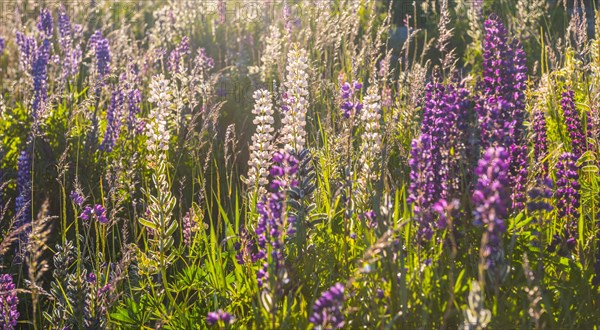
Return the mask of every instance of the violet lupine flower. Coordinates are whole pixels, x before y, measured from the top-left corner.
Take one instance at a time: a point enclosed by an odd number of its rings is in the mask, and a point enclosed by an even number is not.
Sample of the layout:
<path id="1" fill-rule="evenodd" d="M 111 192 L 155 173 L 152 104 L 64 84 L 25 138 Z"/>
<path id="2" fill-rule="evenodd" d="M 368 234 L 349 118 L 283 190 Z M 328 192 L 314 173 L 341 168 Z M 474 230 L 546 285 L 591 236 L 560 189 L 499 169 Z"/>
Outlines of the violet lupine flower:
<path id="1" fill-rule="evenodd" d="M 0 56 L 2 56 L 5 48 L 5 39 L 4 37 L 0 37 Z"/>
<path id="2" fill-rule="evenodd" d="M 341 86 L 340 91 L 341 89 L 342 103 L 341 108 L 343 112 L 343 117 L 346 118 L 359 114 L 363 107 L 363 105 L 360 101 L 356 94 L 358 94 L 362 88 L 362 82 L 354 81 L 352 85 L 350 83 L 346 82 Z"/>
<path id="3" fill-rule="evenodd" d="M 574 101 L 574 93 L 570 88 L 567 91 L 562 93 L 562 99 L 561 103 L 568 133 L 571 139 L 572 152 L 577 159 L 583 154 L 586 149 L 586 140 L 580 116 L 576 109 Z"/>
<path id="4" fill-rule="evenodd" d="M 37 29 L 44 34 L 46 39 L 48 39 L 52 37 L 53 29 L 53 19 L 51 14 L 49 10 L 47 9 L 43 9 L 40 14 L 39 20 L 37 24 Z"/>
<path id="5" fill-rule="evenodd" d="M 566 219 L 565 234 L 567 247 L 571 248 L 575 246 L 577 235 L 577 225 L 579 218 L 580 195 L 579 188 L 580 190 L 578 169 L 576 163 L 578 158 L 575 154 L 566 152 L 561 155 L 557 164 L 556 180 L 556 188 L 557 214 L 559 219 Z"/>
<path id="6" fill-rule="evenodd" d="M 434 80 L 427 85 L 425 98 L 423 118 L 420 136 L 412 142 L 411 156 L 409 163 L 411 170 L 408 202 L 414 205 L 414 211 L 419 227 L 419 235 L 421 239 L 429 240 L 433 233 L 433 229 L 443 223 L 435 224 L 435 214 L 432 208 L 437 202 L 448 197 L 458 191 L 458 173 L 460 173 L 459 150 L 463 149 L 465 137 L 460 121 L 465 120 L 466 110 L 472 105 L 468 98 L 468 92 L 459 84 L 450 84 L 446 86 L 442 85 L 440 75 L 438 71 L 434 75 Z M 451 155 L 448 147 L 454 147 L 455 154 Z"/>
<path id="7" fill-rule="evenodd" d="M 33 36 L 28 36 L 18 30 L 16 33 L 16 42 L 18 46 L 19 50 L 19 64 L 21 70 L 29 72 L 33 64 L 34 59 L 37 49 L 37 44 Z"/>
<path id="8" fill-rule="evenodd" d="M 484 42 L 483 65 L 482 97 L 476 108 L 482 127 L 482 142 L 485 149 L 495 143 L 507 148 L 513 143 L 521 145 L 523 141 L 525 94 L 527 76 L 526 57 L 521 45 L 517 42 L 509 43 L 506 30 L 504 26 L 496 15 L 492 13 L 484 24 L 486 34 Z M 486 109 L 484 105 L 489 102 L 489 97 L 496 97 L 496 101 L 501 105 L 501 112 L 494 117 L 488 118 Z M 503 132 L 489 132 L 489 128 L 503 129 Z M 500 135 L 500 140 L 490 139 L 490 133 L 494 136 Z M 501 142 L 511 142 L 505 144 Z"/>
<path id="9" fill-rule="evenodd" d="M 33 116 L 35 119 L 42 105 L 47 100 L 47 68 L 50 52 L 50 41 L 46 39 L 42 43 L 36 52 L 34 59 L 32 70 L 34 93 L 34 97 L 32 105 L 32 110 Z"/>
<path id="10" fill-rule="evenodd" d="M 510 204 L 510 193 L 508 189 L 510 183 L 509 178 L 509 162 L 510 154 L 502 147 L 491 147 L 486 150 L 483 156 L 479 161 L 475 171 L 477 177 L 477 181 L 473 195 L 474 211 L 474 224 L 480 226 L 485 226 L 487 237 L 487 244 L 484 253 L 487 259 L 487 267 L 493 267 L 498 259 L 502 241 L 502 236 L 507 228 L 505 221 L 508 216 L 508 212 Z"/>
<path id="11" fill-rule="evenodd" d="M 431 150 L 430 151 L 431 139 L 428 134 L 423 134 L 412 141 L 411 148 L 411 156 L 409 162 L 410 170 L 410 178 L 409 195 L 407 202 L 413 205 L 414 209 L 415 219 L 418 224 L 418 235 L 420 239 L 430 240 L 433 234 L 433 225 L 434 220 L 432 208 L 437 201 L 440 194 L 438 185 L 435 179 L 436 174 L 433 164 Z"/>
<path id="12" fill-rule="evenodd" d="M 99 94 L 101 88 L 104 84 L 104 77 L 109 73 L 110 69 L 110 63 L 111 59 L 110 50 L 109 44 L 107 39 L 102 37 L 102 33 L 99 29 L 89 38 L 89 47 L 94 49 L 96 58 L 96 71 L 98 79 L 98 85 L 96 89 L 96 94 Z"/>
<path id="13" fill-rule="evenodd" d="M 85 200 L 85 198 L 80 194 L 76 191 L 71 191 L 70 196 L 72 202 L 79 206 L 82 206 Z"/>
<path id="14" fill-rule="evenodd" d="M 512 144 L 510 148 L 511 159 L 510 164 L 510 172 L 511 186 L 513 191 L 511 196 L 512 200 L 512 206 L 513 210 L 522 210 L 525 206 L 526 197 L 525 195 L 528 172 L 527 167 L 528 167 L 527 160 L 527 145 L 520 145 Z"/>
<path id="15" fill-rule="evenodd" d="M 82 57 L 82 52 L 79 44 L 73 46 L 73 40 L 76 33 L 75 29 L 79 27 L 78 25 L 71 26 L 65 7 L 61 5 L 58 16 L 58 23 L 59 41 L 63 54 L 63 65 L 64 79 L 67 79 L 77 74 L 78 72 Z"/>
<path id="16" fill-rule="evenodd" d="M 138 71 L 136 69 L 135 65 L 132 64 L 127 71 L 122 73 L 120 76 L 121 88 L 123 92 L 124 100 L 127 104 L 127 114 L 126 121 L 128 129 L 133 133 L 138 133 L 139 121 L 137 117 L 140 112 L 140 106 L 142 99 L 141 93 L 138 87 L 139 83 Z"/>
<path id="17" fill-rule="evenodd" d="M 527 210 L 530 212 L 536 212 L 543 211 L 548 212 L 552 211 L 553 207 L 549 202 L 553 196 L 553 190 L 554 186 L 553 182 L 549 177 L 543 180 L 539 180 L 537 186 L 528 191 L 528 195 L 529 199 L 527 203 Z"/>
<path id="18" fill-rule="evenodd" d="M 189 38 L 185 35 L 180 42 L 172 52 L 169 56 L 168 63 L 168 67 L 170 71 L 174 74 L 181 72 L 181 61 L 190 51 L 189 42 Z"/>
<path id="19" fill-rule="evenodd" d="M 317 327 L 323 329 L 339 329 L 343 327 L 345 322 L 342 311 L 344 299 L 344 287 L 341 283 L 337 283 L 326 291 L 322 293 L 313 306 L 311 315 L 308 320 Z"/>
<path id="20" fill-rule="evenodd" d="M 219 311 L 213 312 L 209 312 L 206 318 L 206 323 L 210 326 L 218 324 L 219 322 L 223 322 L 225 326 L 226 325 L 232 324 L 235 320 L 235 318 L 230 314 L 226 312 L 221 309 L 217 310 Z"/>
<path id="21" fill-rule="evenodd" d="M 2 305 L 0 309 L 0 328 L 10 330 L 15 329 L 18 319 L 20 315 L 17 309 L 19 301 L 17 295 L 16 287 L 13 281 L 12 275 L 4 274 L 0 276 L 0 304 Z"/>
<path id="22" fill-rule="evenodd" d="M 108 152 L 112 151 L 114 147 L 119 136 L 121 125 L 121 110 L 124 101 L 122 92 L 118 90 L 114 90 L 112 94 L 111 101 L 109 107 L 106 112 L 107 122 L 106 131 L 104 136 L 103 141 L 99 148 L 99 149 L 103 151 Z"/>
<path id="23" fill-rule="evenodd" d="M 104 224 L 108 223 L 108 219 L 107 217 L 105 208 L 101 205 L 97 204 L 93 206 L 94 207 L 90 206 L 89 205 L 85 207 L 83 211 L 80 215 L 80 218 L 83 220 L 88 221 L 93 219 L 103 224 Z"/>
<path id="24" fill-rule="evenodd" d="M 64 5 L 61 5 L 58 15 L 58 24 L 59 42 L 64 52 L 65 51 L 70 48 L 71 43 L 72 39 L 72 33 L 70 21 Z"/>
<path id="25" fill-rule="evenodd" d="M 258 251 L 257 260 L 267 258 L 267 243 L 271 248 L 271 261 L 277 273 L 283 266 L 283 244 L 286 237 L 294 236 L 295 230 L 295 218 L 286 214 L 283 208 L 286 197 L 285 191 L 290 188 L 294 187 L 298 184 L 293 177 L 296 173 L 298 169 L 298 162 L 295 157 L 289 154 L 276 152 L 273 157 L 273 165 L 270 172 L 273 179 L 270 186 L 271 190 L 269 197 L 263 196 L 263 200 L 257 203 L 257 210 L 259 214 L 259 220 L 255 232 L 258 238 Z M 264 285 L 268 275 L 267 272 L 269 264 L 265 262 L 262 269 L 257 274 L 260 288 Z"/>
<path id="26" fill-rule="evenodd" d="M 184 243 L 187 247 L 191 246 L 193 235 L 193 227 L 194 227 L 192 223 L 193 221 L 189 211 L 187 211 L 183 219 L 183 229 Z"/>

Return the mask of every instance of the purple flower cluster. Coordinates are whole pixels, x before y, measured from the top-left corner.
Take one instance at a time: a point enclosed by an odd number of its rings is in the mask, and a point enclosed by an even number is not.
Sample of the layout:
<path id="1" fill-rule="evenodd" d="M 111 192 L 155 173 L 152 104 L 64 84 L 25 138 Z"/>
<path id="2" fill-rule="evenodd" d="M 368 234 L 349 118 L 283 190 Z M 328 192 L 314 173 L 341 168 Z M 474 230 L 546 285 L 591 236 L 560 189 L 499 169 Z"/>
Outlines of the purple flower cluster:
<path id="1" fill-rule="evenodd" d="M 32 36 L 28 36 L 18 30 L 16 33 L 16 42 L 19 49 L 19 61 L 21 70 L 26 71 L 30 71 L 37 49 L 37 44 L 35 38 Z"/>
<path id="2" fill-rule="evenodd" d="M 108 223 L 108 219 L 107 217 L 106 210 L 102 205 L 98 204 L 97 204 L 92 207 L 88 205 L 84 208 L 83 212 L 80 214 L 80 218 L 85 221 L 90 221 L 88 220 L 94 219 L 99 222 L 103 224 L 104 224 Z"/>
<path id="3" fill-rule="evenodd" d="M 528 191 L 528 195 L 529 199 L 527 203 L 527 210 L 530 212 L 537 212 L 541 211 L 550 212 L 553 208 L 549 201 L 553 196 L 553 190 L 554 186 L 553 181 L 549 178 L 539 181 L 537 186 Z"/>
<path id="4" fill-rule="evenodd" d="M 499 146 L 503 147 L 510 151 L 510 185 L 514 190 L 512 197 L 514 210 L 518 210 L 524 208 L 525 198 L 525 186 L 528 173 L 527 154 L 527 146 L 524 140 L 525 93 L 527 77 L 526 56 L 521 46 L 517 41 L 509 42 L 506 29 L 496 15 L 492 13 L 484 24 L 486 34 L 484 42 L 483 65 L 483 79 L 480 86 L 482 93 L 475 109 L 479 119 L 481 134 L 481 145 L 484 150 L 490 147 Z"/>
<path id="5" fill-rule="evenodd" d="M 82 58 L 82 52 L 79 44 L 74 46 L 73 43 L 75 28 L 81 28 L 77 25 L 71 26 L 65 7 L 61 5 L 58 15 L 58 23 L 59 41 L 63 54 L 63 62 L 64 78 L 66 79 L 77 74 L 79 70 L 79 66 Z"/>
<path id="6" fill-rule="evenodd" d="M 140 111 L 140 105 L 142 100 L 142 96 L 139 87 L 139 77 L 135 65 L 132 64 L 127 71 L 122 73 L 120 76 L 121 89 L 123 94 L 123 102 L 127 102 L 127 115 L 126 120 L 128 129 L 134 133 L 139 133 L 139 121 L 137 117 Z"/>
<path id="7" fill-rule="evenodd" d="M 0 55 L 1 57 L 3 53 L 5 48 L 5 39 L 4 37 L 0 37 Z"/>
<path id="8" fill-rule="evenodd" d="M 205 48 L 199 48 L 197 51 L 196 57 L 194 59 L 195 70 L 198 71 L 206 72 L 211 69 L 214 68 L 214 59 L 208 56 Z"/>
<path id="9" fill-rule="evenodd" d="M 69 48 L 70 44 L 72 38 L 70 21 L 64 5 L 61 5 L 58 15 L 58 25 L 59 41 L 63 50 Z"/>
<path id="10" fill-rule="evenodd" d="M 509 185 L 509 162 L 510 154 L 502 147 L 490 147 L 485 152 L 483 156 L 479 161 L 475 171 L 477 178 L 475 189 L 473 193 L 474 215 L 474 224 L 480 226 L 485 226 L 487 237 L 487 245 L 483 254 L 487 257 L 488 267 L 493 265 L 496 258 L 501 247 L 502 237 L 507 228 L 505 221 L 508 216 L 508 212 L 510 204 Z"/>
<path id="11" fill-rule="evenodd" d="M 460 163 L 458 152 L 464 145 L 464 127 L 461 127 L 461 122 L 466 121 L 467 110 L 470 104 L 468 92 L 459 84 L 449 84 L 445 87 L 440 81 L 439 73 L 434 73 L 434 81 L 427 84 L 426 91 L 423 118 L 420 137 L 412 141 L 409 165 L 411 169 L 411 179 L 408 202 L 413 204 L 416 218 L 419 224 L 419 235 L 421 239 L 430 240 L 435 227 L 440 228 L 446 227 L 444 223 L 434 224 L 435 214 L 433 207 L 437 202 L 448 197 L 458 190 L 457 182 Z M 455 150 L 454 156 L 449 153 L 452 146 Z"/>
<path id="12" fill-rule="evenodd" d="M 44 34 L 44 38 L 49 39 L 52 37 L 53 31 L 53 20 L 52 15 L 48 9 L 43 9 L 40 14 L 39 20 L 37 24 L 37 29 Z"/>
<path id="13" fill-rule="evenodd" d="M 42 105 L 47 99 L 47 66 L 50 55 L 50 41 L 46 39 L 42 43 L 38 48 L 35 54 L 32 69 L 34 96 L 32 107 L 33 112 L 33 116 L 35 119 Z"/>
<path id="14" fill-rule="evenodd" d="M 525 195 L 528 172 L 527 145 L 520 145 L 514 144 L 510 146 L 510 152 L 511 156 L 510 161 L 510 175 L 512 191 L 511 200 L 512 198 L 512 206 L 513 210 L 522 210 L 525 206 L 526 197 Z"/>
<path id="15" fill-rule="evenodd" d="M 96 71 L 98 79 L 98 85 L 96 89 L 97 95 L 100 91 L 100 89 L 104 84 L 104 77 L 109 73 L 110 69 L 110 63 L 111 59 L 109 43 L 107 39 L 102 36 L 102 32 L 98 30 L 90 37 L 89 42 L 89 47 L 95 51 L 96 63 Z"/>
<path id="16" fill-rule="evenodd" d="M 0 309 L 0 328 L 10 330 L 15 329 L 18 319 L 20 315 L 17 309 L 17 306 L 19 302 L 17 295 L 16 287 L 13 281 L 12 275 L 4 274 L 0 276 L 0 303 L 2 306 Z"/>
<path id="17" fill-rule="evenodd" d="M 524 92 L 526 88 L 527 75 L 526 56 L 521 46 L 517 41 L 509 43 L 505 27 L 496 15 L 492 13 L 484 24 L 486 34 L 484 42 L 483 65 L 482 98 L 476 108 L 480 118 L 483 148 L 487 148 L 496 142 L 507 148 L 510 144 L 522 144 L 525 97 Z M 489 113 L 497 110 L 499 113 Z M 485 105 L 491 102 L 491 106 Z"/>
<path id="18" fill-rule="evenodd" d="M 578 159 L 586 149 L 586 139 L 580 116 L 576 109 L 574 101 L 574 93 L 570 88 L 568 90 L 562 93 L 562 99 L 561 103 L 564 117 L 567 128 L 567 131 L 571 139 L 572 152 Z"/>
<path id="19" fill-rule="evenodd" d="M 557 212 L 559 219 L 566 219 L 566 224 L 565 231 L 567 239 L 567 246 L 574 246 L 577 235 L 577 224 L 580 215 L 579 211 L 580 201 L 580 190 L 578 169 L 576 164 L 577 156 L 572 153 L 562 153 L 557 164 L 556 181 L 556 191 L 555 196 L 557 205 Z"/>
<path id="20" fill-rule="evenodd" d="M 121 124 L 121 109 L 123 105 L 124 101 L 123 93 L 119 90 L 115 90 L 112 94 L 111 101 L 106 113 L 107 124 L 105 133 L 102 144 L 100 145 L 99 149 L 106 152 L 110 152 L 114 147 L 118 138 L 120 132 Z"/>
<path id="21" fill-rule="evenodd" d="M 209 312 L 207 315 L 206 319 L 206 323 L 210 326 L 217 324 L 220 322 L 224 322 L 224 325 L 229 325 L 233 323 L 235 319 L 232 315 L 220 309 L 218 311 L 214 312 Z"/>
<path id="22" fill-rule="evenodd" d="M 168 60 L 168 68 L 173 74 L 180 73 L 180 63 L 183 57 L 190 53 L 189 38 L 185 36 L 171 53 Z"/>
<path id="23" fill-rule="evenodd" d="M 350 83 L 346 82 L 340 87 L 341 91 L 342 103 L 341 108 L 343 112 L 343 118 L 349 118 L 359 114 L 363 107 L 363 105 L 360 101 L 358 93 L 360 93 L 363 84 L 355 80 L 351 86 Z"/>
<path id="24" fill-rule="evenodd" d="M 313 306 L 311 315 L 308 320 L 317 327 L 323 329 L 338 329 L 343 327 L 345 322 L 342 311 L 344 299 L 344 287 L 341 283 L 337 283 L 326 291 L 322 293 Z"/>
<path id="25" fill-rule="evenodd" d="M 289 154 L 276 152 L 273 157 L 273 165 L 269 172 L 272 177 L 270 188 L 272 188 L 268 198 L 264 196 L 262 201 L 257 203 L 257 208 L 259 215 L 259 220 L 255 232 L 258 238 L 258 253 L 256 257 L 257 260 L 264 259 L 267 255 L 267 243 L 271 248 L 271 261 L 276 271 L 282 267 L 283 257 L 283 244 L 286 237 L 293 236 L 295 232 L 295 217 L 287 215 L 284 209 L 284 203 L 286 199 L 286 190 L 297 185 L 297 181 L 293 178 L 298 169 L 298 162 L 296 158 Z M 265 262 L 257 274 L 258 281 L 261 288 L 264 284 L 268 276 L 268 268 L 269 264 Z"/>
<path id="26" fill-rule="evenodd" d="M 84 196 L 83 196 L 76 191 L 72 191 L 70 194 L 70 199 L 71 197 L 72 202 L 79 206 L 82 206 L 85 200 Z"/>

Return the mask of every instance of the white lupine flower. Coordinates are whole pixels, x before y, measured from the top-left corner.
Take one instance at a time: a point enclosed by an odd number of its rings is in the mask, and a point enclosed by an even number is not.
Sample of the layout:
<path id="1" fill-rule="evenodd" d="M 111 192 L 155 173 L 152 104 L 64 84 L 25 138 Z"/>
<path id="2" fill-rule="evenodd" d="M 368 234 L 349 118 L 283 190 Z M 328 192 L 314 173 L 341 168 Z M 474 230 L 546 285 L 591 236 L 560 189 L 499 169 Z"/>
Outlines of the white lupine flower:
<path id="1" fill-rule="evenodd" d="M 268 183 L 268 170 L 271 164 L 273 149 L 272 141 L 274 128 L 273 109 L 270 92 L 266 90 L 258 90 L 254 92 L 255 105 L 252 112 L 255 116 L 253 122 L 256 126 L 256 131 L 252 138 L 252 144 L 250 147 L 250 159 L 248 163 L 249 167 L 247 183 L 251 191 L 257 190 L 259 194 L 264 193 L 264 188 Z"/>
<path id="2" fill-rule="evenodd" d="M 284 98 L 285 107 L 283 113 L 281 136 L 285 151 L 298 153 L 304 148 L 306 133 L 305 129 L 306 123 L 306 115 L 308 108 L 308 75 L 307 70 L 308 68 L 306 50 L 295 47 L 288 54 L 287 74 L 285 83 L 286 91 Z"/>
<path id="3" fill-rule="evenodd" d="M 361 155 L 361 161 L 363 174 L 363 178 L 367 180 L 376 179 L 377 174 L 374 167 L 374 160 L 379 158 L 381 150 L 381 127 L 380 129 L 381 111 L 380 98 L 378 90 L 376 86 L 371 86 L 363 100 L 364 106 L 360 114 L 360 119 L 364 126 L 364 132 L 362 136 Z"/>
<path id="4" fill-rule="evenodd" d="M 146 125 L 147 148 L 150 153 L 151 160 L 155 161 L 165 156 L 166 152 L 169 148 L 170 133 L 167 127 L 167 122 L 169 118 L 172 97 L 168 80 L 161 75 L 154 76 L 150 84 L 150 94 L 149 101 L 157 106 L 150 111 Z"/>
<path id="5" fill-rule="evenodd" d="M 261 64 L 260 71 L 261 79 L 264 83 L 270 75 L 278 64 L 281 53 L 281 34 L 279 29 L 275 24 L 269 28 L 270 33 L 266 38 L 265 50 L 261 58 L 262 66 Z"/>

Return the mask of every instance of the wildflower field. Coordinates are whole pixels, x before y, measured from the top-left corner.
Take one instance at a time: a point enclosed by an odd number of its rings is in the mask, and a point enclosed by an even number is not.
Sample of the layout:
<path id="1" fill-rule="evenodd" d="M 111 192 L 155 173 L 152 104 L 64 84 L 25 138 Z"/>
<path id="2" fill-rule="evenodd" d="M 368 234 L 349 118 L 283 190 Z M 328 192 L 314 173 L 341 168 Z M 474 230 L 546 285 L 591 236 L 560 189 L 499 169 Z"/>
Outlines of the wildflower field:
<path id="1" fill-rule="evenodd" d="M 276 0 L 53 1 L 12 0 L 0 2 L 0 329 L 600 329 L 600 38 L 600 23 L 595 0 Z"/>

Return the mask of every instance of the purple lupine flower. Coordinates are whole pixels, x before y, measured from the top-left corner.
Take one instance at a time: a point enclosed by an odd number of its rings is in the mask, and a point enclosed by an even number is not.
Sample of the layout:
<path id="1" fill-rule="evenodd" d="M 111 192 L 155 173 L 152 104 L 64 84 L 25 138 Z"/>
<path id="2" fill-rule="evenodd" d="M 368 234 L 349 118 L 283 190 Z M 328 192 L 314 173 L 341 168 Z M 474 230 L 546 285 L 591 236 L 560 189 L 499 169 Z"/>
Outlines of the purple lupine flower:
<path id="1" fill-rule="evenodd" d="M 107 39 L 102 36 L 102 32 L 98 29 L 90 38 L 88 42 L 89 47 L 95 51 L 96 63 L 96 72 L 98 79 L 98 84 L 96 88 L 96 94 L 99 94 L 100 90 L 104 85 L 104 78 L 110 71 L 110 63 L 111 59 L 109 43 Z"/>
<path id="2" fill-rule="evenodd" d="M 4 37 L 0 37 L 0 56 L 2 56 L 4 52 L 5 48 L 5 39 Z"/>
<path id="3" fill-rule="evenodd" d="M 46 39 L 42 43 L 36 52 L 34 59 L 32 70 L 34 93 L 34 97 L 32 105 L 32 113 L 34 118 L 37 118 L 39 111 L 47 98 L 47 68 L 50 52 L 50 41 Z"/>
<path id="4" fill-rule="evenodd" d="M 135 66 L 132 63 L 127 71 L 122 73 L 120 77 L 121 89 L 123 92 L 124 100 L 127 104 L 127 115 L 126 120 L 128 129 L 134 134 L 138 132 L 137 126 L 139 125 L 139 121 L 137 117 L 140 111 L 140 106 L 142 99 L 141 93 L 138 87 L 139 83 L 138 73 Z"/>
<path id="5" fill-rule="evenodd" d="M 98 221 L 103 224 L 106 224 L 108 221 L 105 208 L 102 205 L 96 204 L 93 209 L 94 213 L 95 216 Z"/>
<path id="6" fill-rule="evenodd" d="M 96 283 L 97 279 L 96 275 L 92 272 L 91 272 L 87 275 L 86 280 L 88 283 L 92 284 Z"/>
<path id="7" fill-rule="evenodd" d="M 78 25 L 74 25 L 72 29 L 65 7 L 61 5 L 58 16 L 59 43 L 62 49 L 63 63 L 63 78 L 67 79 L 77 74 L 79 70 L 79 66 L 82 59 L 82 52 L 79 44 L 73 45 L 73 41 L 76 33 L 74 30 Z"/>
<path id="8" fill-rule="evenodd" d="M 510 147 L 510 185 L 513 191 L 511 196 L 512 200 L 512 206 L 513 210 L 521 210 L 524 208 L 526 199 L 525 193 L 528 173 L 527 152 L 527 145 L 520 145 L 512 144 Z"/>
<path id="9" fill-rule="evenodd" d="M 18 30 L 16 33 L 16 42 L 18 46 L 19 50 L 19 62 L 21 70 L 29 72 L 31 69 L 37 49 L 37 45 L 34 36 L 28 36 Z"/>
<path id="10" fill-rule="evenodd" d="M 189 210 L 185 215 L 183 219 L 183 229 L 184 243 L 187 247 L 191 246 L 193 233 L 192 230 L 193 228 L 192 221 Z"/>
<path id="11" fill-rule="evenodd" d="M 549 178 L 542 180 L 538 180 L 537 186 L 528 191 L 528 195 L 527 210 L 530 212 L 537 212 L 542 211 L 548 212 L 552 211 L 553 207 L 549 202 L 553 196 L 553 190 L 554 186 L 553 181 Z"/>
<path id="12" fill-rule="evenodd" d="M 195 71 L 207 72 L 209 70 L 213 68 L 214 68 L 214 59 L 208 56 L 205 48 L 199 48 L 197 51 L 196 57 L 194 59 Z"/>
<path id="13" fill-rule="evenodd" d="M 180 64 L 182 59 L 190 52 L 189 42 L 189 38 L 185 35 L 180 42 L 172 52 L 169 56 L 168 63 L 168 67 L 170 71 L 174 74 L 181 72 Z"/>
<path id="14" fill-rule="evenodd" d="M 16 287 L 13 281 L 12 275 L 4 274 L 0 276 L 0 303 L 2 306 L 0 309 L 0 328 L 10 330 L 15 329 L 18 319 L 20 315 L 17 309 L 19 301 L 17 295 Z"/>
<path id="15" fill-rule="evenodd" d="M 106 131 L 104 136 L 103 141 L 99 148 L 99 149 L 103 151 L 108 152 L 112 151 L 118 139 L 121 126 L 121 110 L 124 101 L 122 92 L 118 90 L 113 91 L 110 104 L 106 112 L 107 122 Z"/>
<path id="16" fill-rule="evenodd" d="M 209 312 L 206 318 L 206 323 L 210 326 L 215 325 L 221 322 L 225 325 L 229 325 L 233 323 L 235 319 L 232 315 L 226 312 L 221 309 L 217 310 L 219 311 L 213 312 Z"/>
<path id="17" fill-rule="evenodd" d="M 408 203 L 413 204 L 415 216 L 419 226 L 419 239 L 429 240 L 435 228 L 443 223 L 436 224 L 433 206 L 439 201 L 459 192 L 458 181 L 460 170 L 460 152 L 463 148 L 465 143 L 465 136 L 461 121 L 466 119 L 467 110 L 471 105 L 468 92 L 457 82 L 443 86 L 440 75 L 437 70 L 434 74 L 434 80 L 427 85 L 423 112 L 423 119 L 420 136 L 412 142 L 411 156 L 409 162 L 411 169 Z M 454 147 L 454 155 L 450 154 L 449 147 Z"/>
<path id="18" fill-rule="evenodd" d="M 578 158 L 575 154 L 565 152 L 560 156 L 557 165 L 556 180 L 556 192 L 555 196 L 556 200 L 557 214 L 559 219 L 566 219 L 565 235 L 567 247 L 571 248 L 575 246 L 577 235 L 577 225 L 580 215 L 579 211 L 580 201 L 580 189 L 578 169 L 576 163 Z"/>
<path id="19" fill-rule="evenodd" d="M 432 207 L 437 200 L 439 193 L 437 182 L 435 180 L 435 173 L 433 167 L 432 155 L 429 146 L 431 145 L 429 135 L 423 134 L 411 142 L 411 156 L 409 160 L 410 172 L 410 178 L 409 195 L 407 202 L 413 205 L 414 209 L 415 219 L 418 224 L 418 235 L 420 239 L 430 240 L 433 234 L 434 217 L 433 216 Z"/>
<path id="20" fill-rule="evenodd" d="M 59 42 L 64 52 L 66 52 L 70 48 L 72 39 L 72 31 L 70 21 L 64 5 L 61 5 L 58 15 L 58 22 Z"/>
<path id="21" fill-rule="evenodd" d="M 482 96 L 476 107 L 482 127 L 482 142 L 484 149 L 496 144 L 507 148 L 512 144 L 521 145 L 523 141 L 525 96 L 527 74 L 526 57 L 521 45 L 517 42 L 509 43 L 506 30 L 504 26 L 495 14 L 491 14 L 484 24 L 486 34 L 484 42 L 483 65 Z M 495 97 L 496 106 L 484 107 L 491 97 Z M 500 112 L 488 117 L 489 110 L 501 110 Z M 490 130 L 501 130 L 496 133 Z"/>
<path id="22" fill-rule="evenodd" d="M 339 329 L 343 327 L 345 322 L 342 309 L 343 309 L 344 295 L 344 287 L 341 283 L 337 283 L 326 291 L 319 297 L 312 307 L 312 313 L 309 319 L 310 322 L 321 329 Z"/>
<path id="23" fill-rule="evenodd" d="M 85 200 L 85 198 L 80 194 L 76 191 L 71 191 L 70 196 L 72 202 L 79 206 L 82 206 Z"/>
<path id="24" fill-rule="evenodd" d="M 93 219 L 103 224 L 104 224 L 108 223 L 108 219 L 107 217 L 105 208 L 101 205 L 97 204 L 92 207 L 92 206 L 87 205 L 82 212 L 79 217 L 83 220 L 85 221 L 89 221 Z"/>
<path id="25" fill-rule="evenodd" d="M 546 123 L 545 112 L 538 108 L 534 115 L 533 129 L 535 134 L 534 143 L 534 155 L 536 162 L 542 162 L 546 156 L 547 152 L 547 142 Z M 547 165 L 544 161 L 542 164 L 542 175 L 545 175 L 547 171 Z"/>
<path id="26" fill-rule="evenodd" d="M 484 253 L 487 259 L 487 267 L 493 267 L 500 256 L 499 253 L 501 248 L 502 236 L 507 228 L 505 221 L 508 216 L 508 212 L 510 204 L 510 193 L 508 189 L 510 183 L 509 178 L 509 162 L 510 154 L 502 147 L 491 147 L 486 150 L 483 156 L 479 161 L 475 171 L 477 176 L 477 180 L 473 194 L 474 212 L 474 224 L 480 226 L 485 226 L 487 238 L 487 244 Z"/>
<path id="27" fill-rule="evenodd" d="M 346 82 L 341 86 L 340 91 L 342 99 L 342 103 L 341 108 L 343 112 L 343 118 L 349 118 L 359 114 L 363 107 L 363 105 L 360 101 L 360 97 L 357 95 L 362 88 L 362 82 L 354 81 L 352 85 L 350 83 Z"/>
<path id="28" fill-rule="evenodd" d="M 571 139 L 572 152 L 578 159 L 586 149 L 586 140 L 580 116 L 576 109 L 574 101 L 574 94 L 573 90 L 569 89 L 562 93 L 562 99 L 561 103 L 567 129 L 567 131 Z"/>
<path id="29" fill-rule="evenodd" d="M 267 257 L 267 243 L 271 248 L 271 261 L 274 267 L 277 272 L 283 265 L 283 240 L 295 234 L 295 218 L 286 214 L 283 208 L 286 197 L 285 191 L 290 188 L 295 187 L 297 183 L 294 177 L 298 169 L 298 162 L 296 158 L 289 154 L 276 152 L 273 157 L 273 165 L 270 171 L 272 178 L 269 197 L 263 196 L 263 200 L 257 203 L 257 209 L 259 216 L 258 222 L 255 232 L 258 238 L 258 255 L 257 260 L 263 259 Z M 260 288 L 265 284 L 269 264 L 265 262 L 266 266 L 257 273 Z"/>
<path id="30" fill-rule="evenodd" d="M 52 37 L 53 29 L 53 19 L 51 14 L 49 10 L 47 9 L 43 9 L 40 14 L 39 20 L 37 24 L 37 29 L 44 34 L 46 39 L 48 39 Z"/>

